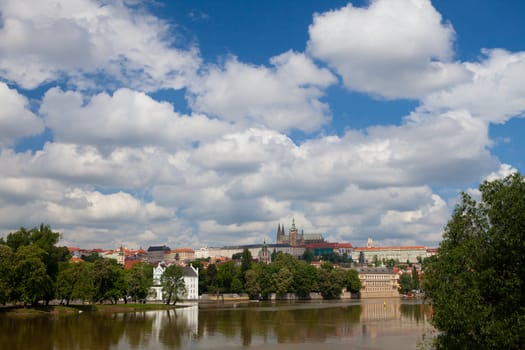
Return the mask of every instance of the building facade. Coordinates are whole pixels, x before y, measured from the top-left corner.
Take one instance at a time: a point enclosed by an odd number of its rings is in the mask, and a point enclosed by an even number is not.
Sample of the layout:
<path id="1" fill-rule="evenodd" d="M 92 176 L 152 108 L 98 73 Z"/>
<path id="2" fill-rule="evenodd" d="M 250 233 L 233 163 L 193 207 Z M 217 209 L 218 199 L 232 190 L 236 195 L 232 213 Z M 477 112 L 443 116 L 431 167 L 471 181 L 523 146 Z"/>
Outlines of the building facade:
<path id="1" fill-rule="evenodd" d="M 168 246 L 164 245 L 162 246 L 150 246 L 147 250 L 147 261 L 152 264 L 156 264 L 165 260 L 165 254 L 169 254 L 171 250 Z"/>
<path id="2" fill-rule="evenodd" d="M 390 269 L 384 268 L 374 268 L 364 267 L 358 269 L 358 274 L 361 284 L 360 296 L 362 299 L 371 298 L 395 298 L 400 297 L 399 290 L 399 275 Z"/>
<path id="3" fill-rule="evenodd" d="M 376 261 L 382 263 L 391 260 L 402 263 L 417 263 L 421 260 L 431 255 L 428 248 L 421 246 L 391 246 L 377 247 L 373 246 L 373 242 L 370 238 L 368 241 L 367 247 L 357 247 L 353 249 L 353 261 L 360 263 L 371 263 Z"/>
<path id="4" fill-rule="evenodd" d="M 194 267 L 191 264 L 183 267 L 183 278 L 185 286 L 186 292 L 182 297 L 183 300 L 199 300 L 199 292 L 198 285 L 199 273 L 198 269 Z M 151 289 L 151 295 L 150 300 L 159 301 L 164 301 L 162 290 L 161 279 L 162 275 L 166 269 L 171 264 L 165 265 L 167 264 L 158 263 L 153 270 L 153 285 Z"/>

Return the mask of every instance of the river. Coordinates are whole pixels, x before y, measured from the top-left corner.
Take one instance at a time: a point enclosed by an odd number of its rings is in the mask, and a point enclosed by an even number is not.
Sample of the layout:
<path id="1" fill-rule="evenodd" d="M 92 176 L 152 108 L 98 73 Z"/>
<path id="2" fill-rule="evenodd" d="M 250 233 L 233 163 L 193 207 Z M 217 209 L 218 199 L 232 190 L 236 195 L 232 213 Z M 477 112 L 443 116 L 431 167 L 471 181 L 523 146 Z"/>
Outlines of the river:
<path id="1" fill-rule="evenodd" d="M 414 302 L 403 302 L 399 300 L 352 301 L 275 303 L 259 302 L 261 303 L 197 305 L 171 310 L 119 313 L 105 313 L 89 312 L 64 316 L 44 316 L 25 318 L 0 315 L 0 349 L 51 350 L 116 349 L 120 350 L 143 349 L 161 350 L 168 349 L 239 349 L 248 347 L 256 349 L 416 349 L 421 347 L 423 338 L 433 332 L 429 322 L 431 311 L 429 306 Z"/>

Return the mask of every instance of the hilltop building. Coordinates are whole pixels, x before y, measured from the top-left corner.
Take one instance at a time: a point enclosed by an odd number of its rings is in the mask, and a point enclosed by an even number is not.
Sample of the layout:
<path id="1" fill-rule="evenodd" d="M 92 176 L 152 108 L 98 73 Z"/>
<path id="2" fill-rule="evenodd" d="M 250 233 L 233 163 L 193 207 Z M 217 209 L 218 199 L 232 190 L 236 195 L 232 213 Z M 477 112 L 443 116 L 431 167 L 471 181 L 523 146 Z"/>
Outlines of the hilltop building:
<path id="1" fill-rule="evenodd" d="M 164 245 L 162 246 L 150 246 L 147 250 L 147 261 L 152 264 L 155 264 L 165 260 L 164 259 L 165 254 L 170 254 L 171 250 L 168 246 Z"/>
<path id="2" fill-rule="evenodd" d="M 295 220 L 293 217 L 292 221 L 292 225 L 289 229 L 288 236 L 285 232 L 284 225 L 278 225 L 276 240 L 276 244 L 288 244 L 293 247 L 308 244 L 320 243 L 324 242 L 323 234 L 315 233 L 307 233 L 306 235 L 302 229 L 300 233 L 295 224 Z"/>
<path id="3" fill-rule="evenodd" d="M 374 246 L 373 240 L 369 238 L 366 247 L 358 247 L 354 248 L 353 260 L 357 263 L 365 264 L 374 262 L 375 261 L 382 263 L 391 260 L 402 263 L 418 263 L 423 259 L 436 254 L 436 249 L 430 248 L 423 246 Z"/>

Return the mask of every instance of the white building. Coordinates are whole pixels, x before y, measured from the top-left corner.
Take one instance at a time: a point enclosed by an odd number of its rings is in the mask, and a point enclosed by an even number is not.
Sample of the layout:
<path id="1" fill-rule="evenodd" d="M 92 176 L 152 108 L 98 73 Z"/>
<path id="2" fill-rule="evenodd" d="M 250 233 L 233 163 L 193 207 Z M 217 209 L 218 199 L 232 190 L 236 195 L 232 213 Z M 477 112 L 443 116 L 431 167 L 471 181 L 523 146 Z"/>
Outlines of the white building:
<path id="1" fill-rule="evenodd" d="M 198 286 L 199 274 L 198 269 L 191 265 L 183 267 L 183 278 L 185 286 L 186 292 L 182 297 L 182 299 L 187 300 L 198 300 L 199 296 Z M 151 300 L 160 301 L 164 300 L 162 293 L 162 289 L 161 280 L 162 275 L 166 269 L 170 264 L 159 263 L 153 270 L 153 280 L 152 293 Z"/>

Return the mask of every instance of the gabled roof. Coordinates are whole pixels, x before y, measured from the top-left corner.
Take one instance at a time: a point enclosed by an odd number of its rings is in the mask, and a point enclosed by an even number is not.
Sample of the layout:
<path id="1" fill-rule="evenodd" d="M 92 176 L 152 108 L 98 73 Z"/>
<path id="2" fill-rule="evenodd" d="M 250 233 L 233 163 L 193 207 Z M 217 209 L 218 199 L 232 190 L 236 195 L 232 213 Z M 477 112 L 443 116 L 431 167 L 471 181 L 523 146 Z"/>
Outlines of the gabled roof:
<path id="1" fill-rule="evenodd" d="M 194 269 L 190 266 L 185 266 L 183 269 L 183 276 L 188 277 L 197 277 L 198 279 L 198 273 L 196 273 Z"/>

